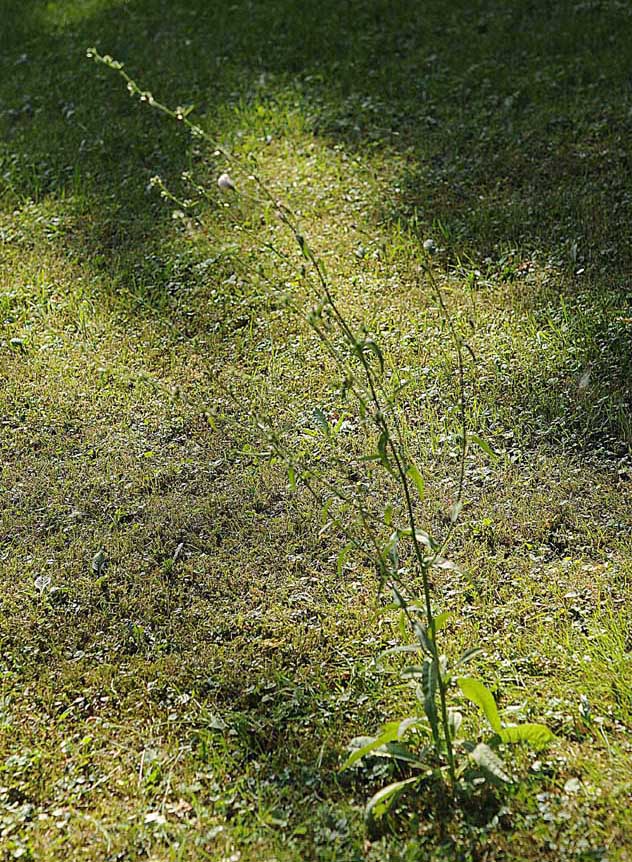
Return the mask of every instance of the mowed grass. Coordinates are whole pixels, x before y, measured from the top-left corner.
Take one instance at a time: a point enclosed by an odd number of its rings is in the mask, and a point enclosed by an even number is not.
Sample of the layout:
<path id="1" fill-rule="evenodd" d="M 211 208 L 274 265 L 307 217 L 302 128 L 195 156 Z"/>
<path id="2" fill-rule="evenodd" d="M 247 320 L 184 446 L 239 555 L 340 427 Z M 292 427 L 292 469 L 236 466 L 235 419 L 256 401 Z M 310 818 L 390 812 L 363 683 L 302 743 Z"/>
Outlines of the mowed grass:
<path id="1" fill-rule="evenodd" d="M 0 0 L 0 573 L 0 859 L 155 860 L 626 860 L 632 857 L 631 443 L 632 13 L 624 3 L 381 2 L 249 3 Z M 453 611 L 446 642 L 451 653 L 478 643 L 486 649 L 477 669 L 510 714 L 548 723 L 558 740 L 544 752 L 516 752 L 511 788 L 478 796 L 442 824 L 430 799 L 411 799 L 389 823 L 366 829 L 363 802 L 390 777 L 382 764 L 339 773 L 348 740 L 410 711 L 410 691 L 373 663 L 380 651 L 399 642 L 398 620 L 383 611 L 374 572 L 352 558 L 337 572 L 343 537 L 323 532 L 320 507 L 290 485 L 282 465 L 269 461 L 254 418 L 265 413 L 296 451 L 312 451 L 316 408 L 335 418 L 353 411 L 341 398 L 336 373 L 304 323 L 287 309 L 283 295 L 309 306 L 300 260 L 281 224 L 248 199 L 223 196 L 214 184 L 224 162 L 177 126 L 129 98 L 120 79 L 84 59 L 91 44 L 121 60 L 142 85 L 173 106 L 191 104 L 205 129 L 242 158 L 255 154 L 261 176 L 298 214 L 305 233 L 327 266 L 339 303 L 349 318 L 374 330 L 389 367 L 410 378 L 405 434 L 427 481 L 422 520 L 441 535 L 457 482 L 458 395 L 453 351 L 435 295 L 420 273 L 420 243 L 432 235 L 449 310 L 472 348 L 466 372 L 469 425 L 499 453 L 495 462 L 474 447 L 468 455 L 466 497 L 451 553 L 461 570 L 436 579 L 437 606 Z M 158 173 L 178 198 L 194 197 L 183 171 L 208 184 L 210 195 L 192 209 L 161 200 L 148 183 Z M 363 444 L 349 439 L 351 467 Z"/>

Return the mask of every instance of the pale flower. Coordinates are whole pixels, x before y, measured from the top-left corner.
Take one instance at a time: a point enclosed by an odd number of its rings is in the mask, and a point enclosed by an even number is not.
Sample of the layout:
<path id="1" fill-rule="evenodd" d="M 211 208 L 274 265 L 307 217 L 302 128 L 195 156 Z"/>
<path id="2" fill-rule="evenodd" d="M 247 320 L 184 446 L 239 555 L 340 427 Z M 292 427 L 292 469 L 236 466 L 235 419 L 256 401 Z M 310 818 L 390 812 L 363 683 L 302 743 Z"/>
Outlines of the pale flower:
<path id="1" fill-rule="evenodd" d="M 219 177 L 217 183 L 220 189 L 224 191 L 235 190 L 235 186 L 229 174 L 227 173 L 222 173 Z"/>

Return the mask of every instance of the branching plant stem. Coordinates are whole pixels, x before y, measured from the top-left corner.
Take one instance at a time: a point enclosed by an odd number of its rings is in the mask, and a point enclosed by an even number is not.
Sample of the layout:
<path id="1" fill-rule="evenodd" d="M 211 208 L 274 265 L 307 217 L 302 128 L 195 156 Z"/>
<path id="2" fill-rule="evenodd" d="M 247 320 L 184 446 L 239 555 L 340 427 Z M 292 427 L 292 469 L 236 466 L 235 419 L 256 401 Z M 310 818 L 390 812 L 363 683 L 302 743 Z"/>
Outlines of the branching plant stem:
<path id="1" fill-rule="evenodd" d="M 206 132 L 188 118 L 189 108 L 172 109 L 155 99 L 150 92 L 142 90 L 118 61 L 91 48 L 87 53 L 90 58 L 116 71 L 124 80 L 131 95 L 185 126 L 194 137 L 204 141 L 233 168 L 255 185 L 260 197 L 238 192 L 253 201 L 271 203 L 277 216 L 289 231 L 316 278 L 317 311 L 307 315 L 307 322 L 344 375 L 346 390 L 352 393 L 364 415 L 368 415 L 383 442 L 383 464 L 401 488 L 417 568 L 420 574 L 427 625 L 425 643 L 437 682 L 441 715 L 440 728 L 443 739 L 436 737 L 437 755 L 441 755 L 441 741 L 445 747 L 450 787 L 456 787 L 456 767 L 447 700 L 447 683 L 442 670 L 442 659 L 437 640 L 438 631 L 433 610 L 430 571 L 447 547 L 454 529 L 455 514 L 442 541 L 432 555 L 425 555 L 420 542 L 408 471 L 410 466 L 405 444 L 398 429 L 395 439 L 380 395 L 383 391 L 368 356 L 368 347 L 378 358 L 383 372 L 383 358 L 376 344 L 356 335 L 338 305 L 323 266 L 306 239 L 292 210 L 285 204 L 278 200 L 260 176 Z M 437 298 L 455 348 L 458 367 L 461 435 L 461 444 L 457 496 L 453 512 L 458 512 L 463 496 L 467 447 L 467 419 L 464 366 L 463 340 L 452 319 L 428 255 L 423 265 Z M 321 486 L 356 511 L 365 536 L 369 541 L 382 578 L 399 598 L 401 608 L 412 631 L 417 634 L 418 625 L 399 589 L 397 569 L 389 578 L 391 567 L 366 509 L 352 495 L 344 494 L 336 484 L 320 478 Z M 309 474 L 298 465 L 271 426 L 259 421 L 274 451 L 293 470 L 298 468 L 302 483 L 312 497 L 321 503 L 322 497 Z M 353 370 L 320 323 L 322 312 L 326 308 L 348 347 L 351 356 L 359 362 L 366 387 L 364 392 L 358 387 Z M 347 537 L 354 548 L 371 558 L 366 550 L 339 517 L 332 515 L 330 519 Z M 163 196 L 177 201 L 160 182 Z M 198 192 L 206 193 L 205 189 L 196 186 Z"/>

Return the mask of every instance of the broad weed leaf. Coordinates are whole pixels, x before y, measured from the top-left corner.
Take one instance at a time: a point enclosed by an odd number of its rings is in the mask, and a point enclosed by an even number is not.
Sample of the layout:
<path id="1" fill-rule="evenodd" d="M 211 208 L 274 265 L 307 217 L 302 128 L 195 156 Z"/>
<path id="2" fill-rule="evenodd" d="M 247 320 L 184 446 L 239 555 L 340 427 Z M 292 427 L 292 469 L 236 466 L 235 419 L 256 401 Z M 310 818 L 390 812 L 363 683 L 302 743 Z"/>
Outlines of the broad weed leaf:
<path id="1" fill-rule="evenodd" d="M 424 495 L 425 484 L 422 476 L 419 470 L 415 464 L 411 463 L 406 472 L 407 476 L 412 480 L 418 492 L 420 499 L 423 499 Z"/>
<path id="2" fill-rule="evenodd" d="M 488 455 L 494 460 L 498 460 L 498 455 L 486 441 L 478 436 L 479 435 L 469 434 L 468 437 L 468 442 L 476 445 L 480 448 Z"/>
<path id="3" fill-rule="evenodd" d="M 423 768 L 424 764 L 419 755 L 410 750 L 406 745 L 398 742 L 392 742 L 373 752 L 374 756 L 392 759 L 414 765 Z"/>
<path id="4" fill-rule="evenodd" d="M 401 720 L 398 731 L 398 738 L 399 740 L 403 739 L 412 728 L 420 729 L 420 725 L 423 730 L 427 732 L 426 727 L 422 724 L 420 719 L 416 717 L 411 717 Z"/>
<path id="5" fill-rule="evenodd" d="M 448 611 L 440 613 L 433 618 L 434 625 L 434 629 L 435 633 L 440 632 L 446 625 L 451 615 L 451 612 Z M 430 626 L 428 632 L 430 635 Z"/>
<path id="6" fill-rule="evenodd" d="M 436 551 L 437 545 L 429 534 L 424 531 L 417 529 L 415 532 L 415 539 L 417 543 L 426 547 L 432 551 Z M 399 536 L 405 538 L 412 537 L 412 530 L 409 528 L 402 528 L 397 531 Z"/>
<path id="7" fill-rule="evenodd" d="M 300 234 L 296 234 L 296 239 L 299 245 L 301 252 L 306 260 L 310 261 L 310 256 L 309 247 L 306 242 L 304 237 Z"/>
<path id="8" fill-rule="evenodd" d="M 369 754 L 376 756 L 389 757 L 419 763 L 419 758 L 400 743 L 413 728 L 425 730 L 422 720 L 416 717 L 410 717 L 399 721 L 392 721 L 383 726 L 379 735 L 375 737 L 360 737 L 353 741 L 357 745 L 340 769 L 345 770 L 362 758 Z"/>
<path id="9" fill-rule="evenodd" d="M 426 628 L 416 621 L 413 621 L 413 629 L 419 641 L 422 650 L 429 656 L 433 656 L 433 651 L 429 636 L 429 632 Z"/>
<path id="10" fill-rule="evenodd" d="M 399 729 L 401 722 L 397 721 L 393 721 L 384 725 L 379 735 L 373 738 L 361 737 L 355 741 L 360 742 L 360 746 L 353 751 L 342 765 L 341 770 L 347 769 L 363 757 L 390 742 L 398 740 Z"/>
<path id="11" fill-rule="evenodd" d="M 378 654 L 374 661 L 376 666 L 381 669 L 385 660 L 392 656 L 399 655 L 406 653 L 416 653 L 420 651 L 419 646 L 414 644 L 404 644 L 406 645 L 401 645 L 387 649 Z"/>
<path id="12" fill-rule="evenodd" d="M 543 746 L 555 739 L 555 736 L 549 728 L 542 724 L 526 723 L 521 725 L 505 727 L 499 732 L 499 736 L 502 742 L 507 743 L 513 743 L 526 742 L 536 747 Z"/>
<path id="13" fill-rule="evenodd" d="M 415 530 L 415 536 L 416 542 L 426 547 L 433 552 L 436 548 L 436 545 L 431 536 L 425 532 L 420 530 Z"/>
<path id="14" fill-rule="evenodd" d="M 367 804 L 366 815 L 378 819 L 388 812 L 402 792 L 413 784 L 418 781 L 417 777 L 412 777 L 405 780 L 396 782 L 383 788 L 375 794 Z"/>
<path id="15" fill-rule="evenodd" d="M 492 693 L 479 681 L 474 678 L 457 678 L 457 683 L 462 692 L 468 699 L 479 707 L 483 712 L 490 726 L 494 732 L 500 734 L 502 727 L 496 703 Z"/>
<path id="16" fill-rule="evenodd" d="M 387 431 L 382 431 L 378 439 L 377 446 L 378 454 L 380 462 L 389 470 L 392 468 L 388 457 L 387 447 L 389 442 L 389 436 Z"/>
<path id="17" fill-rule="evenodd" d="M 449 511 L 449 517 L 452 524 L 456 523 L 457 520 L 463 507 L 463 503 L 461 500 L 457 500 L 451 507 Z"/>
<path id="18" fill-rule="evenodd" d="M 462 723 L 462 714 L 458 710 L 452 709 L 448 709 L 448 724 L 452 740 L 453 738 L 454 740 L 457 736 Z"/>
<path id="19" fill-rule="evenodd" d="M 483 654 L 483 649 L 480 647 L 473 647 L 463 652 L 462 654 L 456 662 L 455 667 L 466 664 L 472 659 L 478 655 Z"/>
<path id="20" fill-rule="evenodd" d="M 484 743 L 479 743 L 469 755 L 472 759 L 488 777 L 506 783 L 511 783 L 512 780 L 505 770 L 503 762 L 493 750 L 489 746 Z"/>

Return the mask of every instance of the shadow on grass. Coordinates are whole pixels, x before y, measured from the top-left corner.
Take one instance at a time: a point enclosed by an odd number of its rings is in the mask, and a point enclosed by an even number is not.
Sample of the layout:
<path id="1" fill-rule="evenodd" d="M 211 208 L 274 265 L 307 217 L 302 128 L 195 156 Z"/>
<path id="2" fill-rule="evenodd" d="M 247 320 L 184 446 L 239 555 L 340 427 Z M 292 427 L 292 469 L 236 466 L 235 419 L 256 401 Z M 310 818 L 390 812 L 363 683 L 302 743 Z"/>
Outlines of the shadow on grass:
<path id="1" fill-rule="evenodd" d="M 378 144 L 408 155 L 399 202 L 389 215 L 414 219 L 426 227 L 440 221 L 456 246 L 479 257 L 503 247 L 525 243 L 547 255 L 570 251 L 578 262 L 604 263 L 611 272 L 630 269 L 631 238 L 621 225 L 632 222 L 632 194 L 629 187 L 632 129 L 632 11 L 617 3 L 469 3 L 445 3 L 323 2 L 297 5 L 287 2 L 223 4 L 146 2 L 92 3 L 93 13 L 73 16 L 63 5 L 32 2 L 15 10 L 4 32 L 2 100 L 4 135 L 16 165 L 29 163 L 30 173 L 10 175 L 17 193 L 29 195 L 64 190 L 82 181 L 109 213 L 114 205 L 124 231 L 147 214 L 146 183 L 148 172 L 181 170 L 187 164 L 188 140 L 161 119 L 139 111 L 107 74 L 84 62 L 84 48 L 93 43 L 128 63 L 144 82 L 173 103 L 194 103 L 211 121 L 218 108 L 248 100 L 259 76 L 269 76 L 268 93 L 289 82 L 298 87 L 315 131 L 344 139 L 348 145 Z"/>
<path id="2" fill-rule="evenodd" d="M 159 0 L 92 0 L 83 4 L 30 2 L 17 5 L 5 3 L 0 76 L 0 160 L 10 203 L 29 198 L 73 196 L 75 209 L 74 226 L 65 238 L 67 249 L 91 267 L 107 271 L 113 285 L 126 283 L 148 309 L 163 315 L 172 272 L 160 245 L 169 224 L 169 212 L 146 188 L 153 173 L 175 181 L 197 155 L 184 131 L 138 106 L 108 72 L 85 61 L 85 48 L 92 44 L 126 62 L 137 78 L 172 104 L 194 104 L 210 130 L 232 129 L 238 106 L 290 90 L 313 132 L 363 152 L 373 147 L 392 154 L 400 177 L 396 188 L 375 214 L 385 222 L 402 221 L 423 235 L 438 233 L 451 254 L 484 269 L 514 256 L 516 262 L 533 257 L 568 273 L 571 294 L 587 283 L 596 304 L 603 290 L 607 307 L 622 307 L 626 276 L 632 269 L 632 192 L 628 184 L 632 166 L 632 9 L 618 2 L 550 3 L 540 0 L 510 4 L 488 0 L 446 4 L 348 0 L 240 2 L 231 5 Z M 620 327 L 613 335 L 608 323 L 593 358 L 612 353 L 616 376 L 624 382 L 632 364 Z"/>

